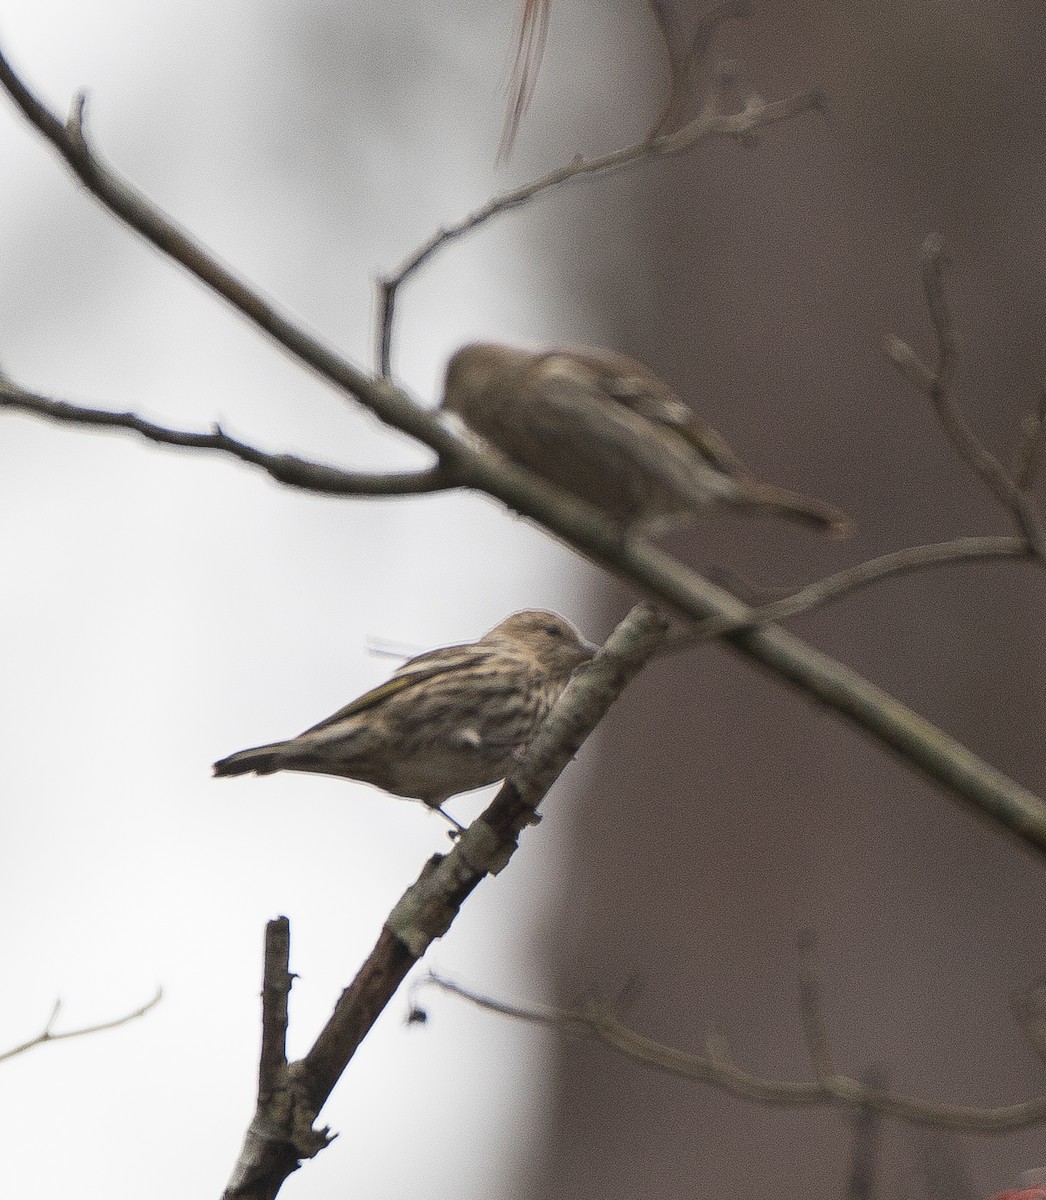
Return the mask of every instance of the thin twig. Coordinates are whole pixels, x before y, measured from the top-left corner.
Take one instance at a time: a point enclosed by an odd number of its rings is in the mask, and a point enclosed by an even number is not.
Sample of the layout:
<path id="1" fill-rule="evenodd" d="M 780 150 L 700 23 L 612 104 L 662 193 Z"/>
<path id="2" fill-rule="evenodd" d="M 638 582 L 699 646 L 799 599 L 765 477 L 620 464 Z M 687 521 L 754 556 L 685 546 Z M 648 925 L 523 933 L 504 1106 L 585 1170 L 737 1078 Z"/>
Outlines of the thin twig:
<path id="1" fill-rule="evenodd" d="M 669 81 L 663 106 L 647 137 L 652 139 L 668 132 L 682 121 L 696 74 L 707 58 L 715 35 L 721 25 L 730 20 L 746 19 L 752 15 L 752 7 L 748 0 L 724 0 L 701 17 L 685 49 L 680 46 L 682 35 L 676 25 L 670 4 L 663 0 L 648 0 L 648 6 L 652 12 L 665 48 L 668 63 Z"/>
<path id="2" fill-rule="evenodd" d="M 1037 1056 L 1046 1064 L 1046 979 L 1039 979 L 1027 987 L 1016 992 L 1011 998 L 1011 1008 L 1018 1024 Z"/>
<path id="3" fill-rule="evenodd" d="M 888 578 L 905 575 L 949 563 L 1012 560 L 1037 560 L 1025 538 L 999 536 L 958 537 L 948 541 L 904 548 L 855 565 L 819 579 L 776 600 L 752 606 L 746 618 L 715 617 L 699 623 L 691 629 L 667 640 L 662 652 L 668 652 L 719 637 L 731 631 L 784 620 L 843 598 Z"/>
<path id="4" fill-rule="evenodd" d="M 811 1066 L 818 1083 L 827 1087 L 837 1074 L 832 1058 L 818 979 L 814 964 L 815 937 L 812 931 L 806 931 L 797 937 L 798 969 L 798 998 L 801 1023 Z"/>
<path id="5" fill-rule="evenodd" d="M 1046 1122 L 1046 1095 L 1006 1106 L 986 1107 L 941 1104 L 912 1098 L 887 1088 L 878 1088 L 838 1073 L 813 1083 L 770 1080 L 739 1068 L 721 1054 L 688 1054 L 646 1037 L 623 1025 L 604 1004 L 589 1004 L 576 1009 L 511 1005 L 481 994 L 431 972 L 418 981 L 419 987 L 427 983 L 460 997 L 478 1007 L 533 1024 L 555 1028 L 569 1034 L 594 1039 L 634 1061 L 691 1081 L 707 1084 L 745 1100 L 771 1106 L 791 1108 L 832 1106 L 851 1110 L 861 1108 L 901 1122 L 975 1134 L 1004 1134 Z"/>
<path id="6" fill-rule="evenodd" d="M 1046 530 L 1036 504 L 1022 484 L 1020 475 L 1014 477 L 980 440 L 956 404 L 953 392 L 959 338 L 943 285 L 943 274 L 946 258 L 940 236 L 934 232 L 926 238 L 919 253 L 924 295 L 936 337 L 937 363 L 933 370 L 924 364 L 909 345 L 897 337 L 889 337 L 883 347 L 904 377 L 930 399 L 944 433 L 961 458 L 1007 510 L 1037 556 L 1046 559 Z M 1030 465 L 1022 470 L 1026 474 L 1033 469 Z"/>
<path id="7" fill-rule="evenodd" d="M 1036 412 L 1025 417 L 1021 423 L 1021 434 L 1016 451 L 1012 473 L 1014 481 L 1021 492 L 1029 493 L 1036 481 L 1046 447 L 1046 385 L 1040 385 L 1039 401 Z"/>
<path id="8" fill-rule="evenodd" d="M 259 467 L 280 483 L 315 493 L 346 496 L 387 496 L 430 493 L 458 486 L 445 468 L 435 467 L 415 472 L 389 473 L 352 472 L 287 454 L 271 454 L 234 438 L 215 423 L 210 433 L 181 431 L 153 423 L 133 413 L 91 408 L 53 399 L 27 391 L 7 381 L 0 381 L 0 408 L 67 423 L 131 431 L 155 443 L 225 454 Z"/>
<path id="9" fill-rule="evenodd" d="M 157 988 L 155 995 L 146 1003 L 133 1011 L 112 1020 L 61 1032 L 54 1032 L 54 1026 L 61 1011 L 61 1000 L 56 1000 L 49 1017 L 42 1031 L 34 1037 L 19 1045 L 0 1053 L 0 1062 L 6 1061 L 40 1045 L 83 1036 L 120 1027 L 144 1016 L 162 1000 L 162 988 Z"/>
<path id="10" fill-rule="evenodd" d="M 608 173 L 647 158 L 681 153 L 714 136 L 743 139 L 756 130 L 821 107 L 824 97 L 815 89 L 775 103 L 765 103 L 754 97 L 740 113 L 724 113 L 710 107 L 680 129 L 653 137 L 591 159 L 578 155 L 568 164 L 552 171 L 537 179 L 501 194 L 459 220 L 436 231 L 410 254 L 394 271 L 378 279 L 377 358 L 381 378 L 391 378 L 392 338 L 398 292 L 401 286 L 438 252 L 450 243 L 500 215 L 582 177 Z"/>

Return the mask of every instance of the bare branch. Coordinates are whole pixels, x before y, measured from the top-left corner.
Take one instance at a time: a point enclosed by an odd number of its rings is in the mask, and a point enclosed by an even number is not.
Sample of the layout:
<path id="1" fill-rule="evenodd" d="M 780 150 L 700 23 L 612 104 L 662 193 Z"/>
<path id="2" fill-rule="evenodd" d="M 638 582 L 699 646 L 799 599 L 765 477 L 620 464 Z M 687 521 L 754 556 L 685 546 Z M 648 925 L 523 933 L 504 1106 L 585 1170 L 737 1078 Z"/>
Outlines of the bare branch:
<path id="1" fill-rule="evenodd" d="M 879 1193 L 877 1185 L 879 1146 L 883 1121 L 881 1115 L 862 1105 L 855 1110 L 852 1120 L 852 1135 L 847 1190 L 846 1194 L 847 1200 L 874 1200 Z M 860 1084 L 872 1092 L 884 1091 L 888 1085 L 885 1072 L 875 1066 L 862 1073 Z"/>
<path id="2" fill-rule="evenodd" d="M 752 96 L 741 111 L 730 113 L 709 110 L 675 133 L 667 135 L 657 141 L 665 143 L 659 152 L 666 154 L 678 153 L 711 136 L 731 138 L 748 145 L 754 144 L 754 134 L 759 130 L 808 112 L 822 112 L 825 105 L 824 93 L 819 89 L 812 89 L 791 97 L 773 102 L 764 102 L 760 96 Z"/>
<path id="3" fill-rule="evenodd" d="M 180 431 L 153 423 L 133 413 L 90 408 L 48 398 L 25 390 L 6 380 L 0 380 L 0 410 L 18 411 L 55 421 L 134 432 L 152 442 L 179 447 L 222 453 L 259 467 L 280 483 L 307 491 L 332 495 L 383 496 L 429 493 L 459 486 L 443 468 L 435 467 L 424 471 L 386 474 L 347 471 L 287 454 L 271 454 L 231 437 L 216 423 L 210 433 Z"/>
<path id="4" fill-rule="evenodd" d="M 224 1196 L 274 1199 L 283 1178 L 297 1168 L 302 1159 L 313 1157 L 333 1139 L 328 1128 L 313 1129 L 317 1111 L 309 1106 L 300 1074 L 287 1063 L 288 1000 L 294 975 L 289 970 L 290 935 L 288 918 L 282 916 L 266 923 L 262 1002 L 262 1035 L 259 1059 L 259 1082 L 256 1112 L 244 1136 L 243 1144 Z M 279 1162 L 280 1172 L 272 1171 L 272 1163 Z"/>
<path id="5" fill-rule="evenodd" d="M 708 106 L 697 118 L 678 130 L 651 138 L 592 159 L 577 155 L 570 163 L 526 184 L 501 194 L 458 221 L 440 229 L 419 246 L 391 273 L 378 280 L 377 356 L 380 376 L 390 378 L 393 328 L 399 288 L 432 257 L 450 243 L 500 215 L 581 177 L 608 173 L 647 158 L 683 152 L 712 137 L 718 136 L 742 139 L 758 129 L 819 108 L 824 100 L 819 91 L 808 91 L 788 99 L 766 104 L 754 96 L 742 112 L 730 114 Z"/>
<path id="6" fill-rule="evenodd" d="M 810 1062 L 816 1079 L 823 1086 L 827 1087 L 836 1076 L 836 1072 L 830 1049 L 819 984 L 814 966 L 815 935 L 809 930 L 797 937 L 797 947 L 799 964 L 798 993 L 800 1016 Z"/>
<path id="7" fill-rule="evenodd" d="M 887 1088 L 873 1086 L 837 1073 L 813 1083 L 787 1082 L 766 1079 L 739 1068 L 721 1053 L 688 1054 L 646 1037 L 623 1025 L 604 1004 L 592 1003 L 577 1008 L 527 1007 L 504 1004 L 431 972 L 418 982 L 419 989 L 427 983 L 460 997 L 478 1007 L 530 1023 L 552 1027 L 571 1035 L 595 1039 L 633 1061 L 694 1082 L 704 1083 L 745 1100 L 776 1107 L 833 1107 L 864 1110 L 906 1123 L 975 1134 L 1003 1134 L 1046 1122 L 1046 1096 L 995 1108 L 941 1104 L 912 1098 Z"/>
<path id="8" fill-rule="evenodd" d="M 920 251 L 920 264 L 925 298 L 937 339 L 938 359 L 935 375 L 938 387 L 945 390 L 950 386 L 954 375 L 958 348 L 958 335 L 943 286 L 943 272 L 947 261 L 940 234 L 931 233 L 924 241 Z"/>
<path id="9" fill-rule="evenodd" d="M 440 454 L 454 455 L 457 439 L 444 430 L 439 419 L 410 400 L 403 392 L 369 376 L 284 313 L 258 289 L 244 282 L 142 193 L 102 161 L 86 138 L 83 125 L 84 101 L 82 92 L 76 99 L 70 119 L 64 123 L 39 100 L 15 72 L 4 54 L 0 51 L 0 83 L 29 120 L 48 139 L 87 189 L 122 221 L 187 270 L 291 354 L 334 385 L 366 404 L 381 420 L 427 443 Z"/>
<path id="10" fill-rule="evenodd" d="M 934 232 L 926 238 L 921 249 L 920 258 L 924 294 L 936 337 L 938 363 L 933 371 L 921 362 L 913 350 L 899 338 L 889 337 L 883 348 L 906 379 L 931 400 L 944 433 L 961 458 L 1008 511 L 1038 557 L 1046 559 L 1046 536 L 1041 515 L 1022 482 L 1022 476 L 1034 469 L 1032 464 L 1018 467 L 1019 475 L 1012 477 L 996 456 L 987 449 L 974 432 L 957 406 L 952 391 L 957 362 L 958 336 L 943 285 L 943 274 L 946 258 L 940 236 Z"/>
<path id="11" fill-rule="evenodd" d="M 883 339 L 883 351 L 909 383 L 928 396 L 932 395 L 936 384 L 936 375 L 918 356 L 911 346 L 896 336 L 889 335 Z"/>
<path id="12" fill-rule="evenodd" d="M 680 48 L 682 34 L 676 27 L 670 5 L 663 0 L 648 0 L 648 7 L 652 10 L 668 58 L 669 82 L 664 105 L 648 136 L 654 138 L 678 126 L 682 121 L 697 73 L 706 60 L 718 29 L 727 21 L 745 19 L 752 15 L 752 7 L 748 0 L 724 0 L 701 17 L 686 47 Z"/>
<path id="13" fill-rule="evenodd" d="M 594 660 L 571 680 L 515 771 L 479 819 L 466 830 L 446 856 L 435 855 L 393 909 L 372 952 L 351 984 L 343 991 L 328 1022 L 303 1060 L 281 1066 L 278 1047 L 282 1046 L 284 1011 L 276 1008 L 278 991 L 267 1008 L 260 1077 L 276 1080 L 277 1086 L 259 1092 L 258 1104 L 224 1200 L 271 1200 L 302 1158 L 313 1156 L 329 1142 L 329 1131 L 312 1129 L 317 1115 L 375 1020 L 430 944 L 448 930 L 465 900 L 486 876 L 503 870 L 515 852 L 521 831 L 536 820 L 535 807 L 620 693 L 653 653 L 664 634 L 666 622 L 649 604 L 636 606 L 612 634 Z M 272 932 L 267 936 L 266 979 L 284 974 L 284 944 L 274 949 Z"/>
<path id="14" fill-rule="evenodd" d="M 1027 987 L 1015 993 L 1011 998 L 1011 1008 L 1019 1025 L 1037 1056 L 1046 1064 L 1046 979 L 1039 979 Z"/>
<path id="15" fill-rule="evenodd" d="M 664 48 L 670 75 L 669 92 L 673 90 L 678 69 L 677 65 L 679 56 L 678 47 L 679 35 L 671 5 L 665 0 L 647 0 L 647 6 L 653 17 Z M 654 125 L 654 132 L 658 131 L 658 125 Z"/>
<path id="16" fill-rule="evenodd" d="M 289 920 L 285 917 L 279 917 L 269 922 L 266 928 L 264 968 L 262 995 L 262 1039 L 259 1063 L 259 1096 L 270 1091 L 277 1086 L 280 1074 L 287 1064 L 286 1051 L 289 997 L 294 976 L 289 970 Z"/>
<path id="17" fill-rule="evenodd" d="M 782 620 L 810 611 L 845 597 L 888 578 L 908 574 L 949 563 L 1004 560 L 1039 561 L 1025 539 L 1016 537 L 984 536 L 958 538 L 948 541 L 904 548 L 858 564 L 812 582 L 776 600 L 760 604 L 747 597 L 752 606 L 746 619 L 711 618 L 698 624 L 687 632 L 669 639 L 662 650 L 668 652 L 719 637 L 734 630 Z"/>
<path id="18" fill-rule="evenodd" d="M 6 1051 L 0 1052 L 0 1062 L 10 1059 L 46 1043 L 84 1036 L 122 1026 L 143 1017 L 162 1000 L 162 988 L 158 988 L 154 996 L 146 1003 L 133 1011 L 112 1020 L 61 1032 L 54 1032 L 54 1027 L 61 1010 L 61 1000 L 56 1000 L 51 1013 L 42 1031 L 31 1039 Z"/>
<path id="19" fill-rule="evenodd" d="M 1024 493 L 1029 493 L 1035 483 L 1046 446 L 1046 385 L 1040 385 L 1039 403 L 1036 412 L 1025 417 L 1021 423 L 1021 436 L 1016 450 L 1012 474 L 1017 487 Z"/>
<path id="20" fill-rule="evenodd" d="M 651 139 L 679 124 L 698 69 L 706 57 L 718 28 L 728 20 L 748 18 L 753 14 L 750 0 L 723 0 L 702 17 L 684 49 L 680 48 L 681 37 L 665 0 L 647 0 L 666 51 L 669 79 L 665 104 L 649 135 Z M 509 157 L 521 122 L 532 99 L 547 40 L 551 5 L 550 0 L 522 0 L 516 43 L 516 53 L 509 86 L 509 99 L 497 158 L 500 163 Z"/>

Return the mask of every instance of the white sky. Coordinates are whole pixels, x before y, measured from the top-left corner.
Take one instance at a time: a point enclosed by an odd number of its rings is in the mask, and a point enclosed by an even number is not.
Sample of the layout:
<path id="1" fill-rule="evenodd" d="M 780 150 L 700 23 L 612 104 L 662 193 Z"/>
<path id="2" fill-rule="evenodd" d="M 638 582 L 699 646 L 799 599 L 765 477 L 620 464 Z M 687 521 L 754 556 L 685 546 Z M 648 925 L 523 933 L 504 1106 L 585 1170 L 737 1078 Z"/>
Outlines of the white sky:
<path id="1" fill-rule="evenodd" d="M 115 1200 L 220 1195 L 253 1107 L 263 923 L 280 912 L 292 918 L 292 1052 L 302 1053 L 371 945 L 390 906 L 446 836 L 440 819 L 363 786 L 306 777 L 212 781 L 208 764 L 237 748 L 295 733 L 390 673 L 391 664 L 364 651 L 370 634 L 422 648 L 476 637 L 514 608 L 549 606 L 584 624 L 583 570 L 548 540 L 483 499 L 464 497 L 345 503 L 294 495 L 237 465 L 5 415 L 0 418 L 0 748 L 0 882 L 6 942 L 0 1049 L 34 1035 L 60 995 L 63 1028 L 110 1018 L 139 1005 L 162 983 L 165 1001 L 144 1020 L 116 1031 L 43 1048 L 0 1066 L 5 1193 L 26 1200 L 78 1193 Z M 369 362 L 371 281 L 430 232 L 510 180 L 493 172 L 513 6 L 337 5 L 38 0 L 2 6 L 2 45 L 28 80 L 60 110 L 79 86 L 91 90 L 90 127 L 103 153 L 231 263 L 360 362 Z M 216 420 L 272 448 L 299 449 L 351 466 L 397 467 L 425 460 L 283 358 L 235 316 L 99 210 L 7 103 L 0 103 L 0 364 L 22 384 L 62 398 L 145 413 L 190 428 Z M 405 1001 L 392 1005 L 323 1114 L 341 1138 L 285 1186 L 286 1197 L 511 1197 L 531 1146 L 519 1130 L 542 1103 L 540 1037 L 433 996 L 427 1030 L 404 1028 Z M 557 294 L 532 313 L 529 297 L 551 288 L 540 218 L 526 214 L 447 254 L 403 299 L 397 371 L 421 396 L 431 396 L 446 354 L 472 336 L 543 336 L 584 316 Z M 541 996 L 541 981 L 528 977 L 525 911 L 537 923 L 555 889 L 555 808 L 508 873 L 479 892 L 430 961 L 448 973 L 506 995 Z M 390 82 L 413 72 L 423 98 Z M 427 24 L 454 19 L 464 27 L 434 34 Z M 471 816 L 478 800 L 451 805 Z"/>

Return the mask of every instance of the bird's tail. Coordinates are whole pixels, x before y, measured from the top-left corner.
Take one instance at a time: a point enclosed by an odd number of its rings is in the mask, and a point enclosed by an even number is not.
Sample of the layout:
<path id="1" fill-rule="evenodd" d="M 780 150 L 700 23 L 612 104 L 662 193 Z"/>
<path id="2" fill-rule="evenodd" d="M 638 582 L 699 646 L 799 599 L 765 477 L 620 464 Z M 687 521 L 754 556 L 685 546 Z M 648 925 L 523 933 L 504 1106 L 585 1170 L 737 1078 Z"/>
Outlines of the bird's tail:
<path id="1" fill-rule="evenodd" d="M 282 753 L 286 743 L 281 742 L 242 750 L 218 761 L 213 764 L 212 770 L 215 777 L 234 776 L 251 773 L 259 775 L 270 774 L 280 769 Z"/>
<path id="2" fill-rule="evenodd" d="M 783 517 L 817 529 L 834 538 L 848 537 L 854 530 L 854 523 L 842 510 L 827 502 L 771 485 L 753 483 L 747 485 L 742 495 L 742 506 L 754 511 Z"/>

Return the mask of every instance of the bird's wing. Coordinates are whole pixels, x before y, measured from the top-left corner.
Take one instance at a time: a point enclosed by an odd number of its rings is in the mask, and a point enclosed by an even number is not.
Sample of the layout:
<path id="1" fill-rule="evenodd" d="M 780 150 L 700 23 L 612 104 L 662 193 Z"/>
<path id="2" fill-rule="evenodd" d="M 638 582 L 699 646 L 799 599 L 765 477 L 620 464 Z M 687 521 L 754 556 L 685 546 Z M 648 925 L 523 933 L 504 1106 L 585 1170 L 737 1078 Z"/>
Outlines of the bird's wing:
<path id="1" fill-rule="evenodd" d="M 677 427 L 680 434 L 687 439 L 708 463 L 725 474 L 739 481 L 749 481 L 752 477 L 750 470 L 734 453 L 724 438 L 714 427 L 691 414 L 689 420 L 683 425 Z"/>
<path id="2" fill-rule="evenodd" d="M 751 473 L 733 452 L 726 441 L 713 426 L 699 419 L 668 385 L 642 364 L 626 356 L 610 351 L 586 348 L 575 353 L 587 369 L 593 372 L 602 391 L 625 409 L 682 437 L 697 451 L 709 466 L 737 480 L 751 479 Z"/>
<path id="3" fill-rule="evenodd" d="M 436 677 L 459 669 L 467 663 L 479 663 L 485 652 L 474 644 L 444 648 L 417 656 L 401 666 L 389 680 L 365 693 L 326 718 L 303 732 L 302 736 L 328 728 L 348 718 L 370 710 L 391 697 Z"/>

